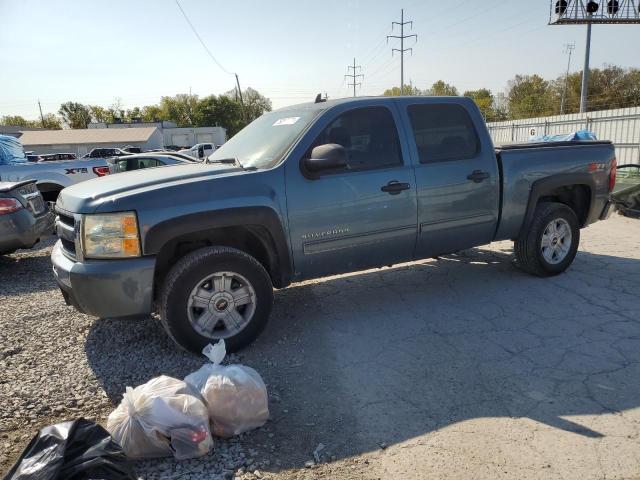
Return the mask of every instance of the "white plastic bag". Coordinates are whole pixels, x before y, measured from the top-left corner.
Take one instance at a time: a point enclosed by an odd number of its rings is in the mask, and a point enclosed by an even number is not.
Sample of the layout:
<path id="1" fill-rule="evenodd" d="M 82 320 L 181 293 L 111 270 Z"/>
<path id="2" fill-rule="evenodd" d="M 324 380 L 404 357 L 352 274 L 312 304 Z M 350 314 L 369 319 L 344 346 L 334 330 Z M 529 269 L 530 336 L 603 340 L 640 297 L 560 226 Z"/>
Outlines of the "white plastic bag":
<path id="1" fill-rule="evenodd" d="M 203 353 L 212 363 L 204 365 L 198 370 L 185 378 L 185 382 L 201 393 L 207 405 L 212 425 L 212 433 L 217 436 L 224 437 L 230 437 L 264 425 L 269 416 L 267 389 L 261 377 L 253 368 L 241 365 L 234 365 L 224 366 L 220 365 L 226 354 L 224 340 L 220 340 L 215 346 L 208 345 L 203 349 Z"/>
<path id="2" fill-rule="evenodd" d="M 135 388 L 127 387 L 121 403 L 108 417 L 107 428 L 114 440 L 119 443 L 128 457 L 135 459 L 168 456 L 173 455 L 178 460 L 202 456 L 210 451 L 212 445 L 207 408 L 185 382 L 163 375 L 152 379 L 148 382 Z"/>

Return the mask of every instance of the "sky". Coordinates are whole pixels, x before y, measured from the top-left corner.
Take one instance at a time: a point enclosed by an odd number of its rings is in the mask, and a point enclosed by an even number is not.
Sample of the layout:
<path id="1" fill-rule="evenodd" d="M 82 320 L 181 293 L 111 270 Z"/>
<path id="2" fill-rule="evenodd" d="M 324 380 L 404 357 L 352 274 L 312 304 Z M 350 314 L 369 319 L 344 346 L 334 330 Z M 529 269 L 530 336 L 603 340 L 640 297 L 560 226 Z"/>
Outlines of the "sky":
<path id="1" fill-rule="evenodd" d="M 551 80 L 565 73 L 568 56 L 562 52 L 565 43 L 575 43 L 571 70 L 580 70 L 583 64 L 586 26 L 548 26 L 550 3 L 546 0 L 324 0 L 320 3 L 303 0 L 178 0 L 208 48 L 226 71 L 238 73 L 242 89 L 250 86 L 270 98 L 275 108 L 313 100 L 319 91 L 333 98 L 353 95 L 344 77 L 354 57 L 364 76 L 357 95 L 379 95 L 387 88 L 400 85 L 400 56 L 390 50 L 399 43 L 385 36 L 399 34 L 398 27 L 391 31 L 391 22 L 400 20 L 400 8 L 404 8 L 405 21 L 413 20 L 412 29 L 404 33 L 416 33 L 417 42 L 409 38 L 404 47 L 413 46 L 413 54 L 405 54 L 405 81 L 425 90 L 439 78 L 463 91 L 485 87 L 500 93 L 516 74 L 539 74 Z M 69 100 L 108 107 L 118 101 L 126 108 L 157 103 L 161 96 L 192 92 L 200 96 L 223 93 L 235 87 L 235 77 L 215 64 L 199 42 L 182 15 L 175 0 L 0 0 L 0 115 L 19 115 L 35 120 L 40 99 L 44 113 L 57 111 L 61 103 Z M 640 25 L 593 26 L 591 67 L 614 64 L 626 67 L 640 67 Z"/>

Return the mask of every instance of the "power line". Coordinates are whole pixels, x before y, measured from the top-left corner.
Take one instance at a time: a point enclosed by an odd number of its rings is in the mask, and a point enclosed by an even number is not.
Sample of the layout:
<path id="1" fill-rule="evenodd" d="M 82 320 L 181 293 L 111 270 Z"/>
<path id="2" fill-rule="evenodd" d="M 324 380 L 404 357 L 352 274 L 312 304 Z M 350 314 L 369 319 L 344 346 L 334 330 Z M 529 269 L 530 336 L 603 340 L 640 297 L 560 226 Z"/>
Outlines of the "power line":
<path id="1" fill-rule="evenodd" d="M 364 74 L 359 74 L 355 73 L 360 69 L 361 70 L 362 66 L 356 65 L 356 61 L 354 57 L 353 62 L 353 66 L 347 66 L 348 71 L 353 70 L 353 73 L 344 75 L 344 78 L 351 78 L 353 83 L 349 83 L 348 86 L 353 86 L 353 97 L 356 97 L 356 86 L 362 86 L 362 83 L 356 81 L 359 77 L 364 78 Z"/>
<path id="2" fill-rule="evenodd" d="M 400 52 L 401 60 L 401 64 L 400 73 L 401 77 L 400 88 L 400 93 L 403 94 L 404 90 L 404 51 L 410 51 L 413 55 L 413 50 L 411 47 L 404 49 L 404 39 L 407 38 L 415 37 L 417 43 L 417 34 L 404 35 L 404 25 L 409 25 L 413 28 L 413 21 L 404 22 L 404 11 L 405 10 L 401 9 L 401 22 L 392 22 L 392 31 L 395 24 L 400 26 L 400 36 L 387 35 L 387 43 L 389 38 L 400 39 L 400 49 L 392 48 L 392 56 L 395 51 Z"/>
<path id="3" fill-rule="evenodd" d="M 178 0 L 175 0 L 176 5 L 177 5 L 186 21 L 200 43 L 206 52 L 215 63 L 221 70 L 227 74 L 231 75 L 235 75 L 235 73 L 229 71 L 222 66 L 222 65 L 215 57 L 211 52 L 197 31 L 184 10 L 183 9 Z"/>

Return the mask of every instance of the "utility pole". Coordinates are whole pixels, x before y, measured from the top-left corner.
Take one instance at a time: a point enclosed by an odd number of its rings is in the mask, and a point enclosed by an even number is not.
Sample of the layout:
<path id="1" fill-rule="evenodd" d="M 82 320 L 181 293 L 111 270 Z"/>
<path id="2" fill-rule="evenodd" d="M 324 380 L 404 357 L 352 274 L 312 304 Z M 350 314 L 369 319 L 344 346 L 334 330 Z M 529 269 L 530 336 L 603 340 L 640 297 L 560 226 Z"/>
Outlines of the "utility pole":
<path id="1" fill-rule="evenodd" d="M 392 31 L 395 25 L 400 25 L 400 36 L 388 35 L 387 38 L 388 43 L 389 38 L 400 39 L 400 49 L 392 48 L 392 56 L 394 52 L 399 52 L 401 57 L 401 69 L 400 78 L 401 76 L 400 90 L 401 96 L 404 92 L 404 51 L 411 51 L 413 53 L 412 47 L 404 49 L 404 39 L 407 38 L 415 37 L 417 43 L 417 34 L 404 35 L 404 25 L 410 25 L 412 29 L 412 21 L 405 22 L 404 20 L 403 9 L 401 9 L 401 22 L 392 22 Z"/>
<path id="2" fill-rule="evenodd" d="M 41 106 L 40 100 L 38 98 L 38 103 L 41 119 L 41 123 L 43 129 L 44 127 L 44 119 Z"/>
<path id="3" fill-rule="evenodd" d="M 589 77 L 590 49 L 591 39 L 591 31 L 592 25 L 589 21 L 587 24 L 587 33 L 586 38 L 585 57 L 583 71 L 581 93 L 580 109 L 580 113 L 585 113 L 587 109 L 588 85 Z"/>
<path id="4" fill-rule="evenodd" d="M 358 74 L 356 73 L 358 69 L 361 69 L 361 66 L 356 65 L 356 61 L 354 57 L 353 62 L 353 66 L 348 66 L 348 71 L 353 70 L 353 73 L 345 75 L 345 78 L 351 78 L 353 83 L 349 83 L 348 86 L 353 86 L 353 97 L 356 97 L 356 86 L 360 86 L 363 84 L 356 81 L 358 77 L 364 78 L 364 74 Z"/>
<path id="5" fill-rule="evenodd" d="M 575 48 L 575 43 L 570 44 L 565 44 L 565 48 L 564 53 L 568 54 L 568 59 L 567 72 L 566 72 L 564 88 L 561 101 L 561 106 L 560 115 L 564 114 L 564 109 L 568 86 L 568 78 L 570 70 L 572 52 Z"/>

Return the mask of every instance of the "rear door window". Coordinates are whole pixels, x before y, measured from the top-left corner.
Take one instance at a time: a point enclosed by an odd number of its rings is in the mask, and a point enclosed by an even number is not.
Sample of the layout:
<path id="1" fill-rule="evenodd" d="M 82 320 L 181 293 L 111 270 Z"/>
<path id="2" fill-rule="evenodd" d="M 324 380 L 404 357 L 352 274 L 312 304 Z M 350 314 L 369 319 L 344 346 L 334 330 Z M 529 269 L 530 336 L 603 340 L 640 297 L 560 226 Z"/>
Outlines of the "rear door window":
<path id="1" fill-rule="evenodd" d="M 477 133 L 473 122 L 465 108 L 460 105 L 452 104 L 421 104 L 408 106 L 408 113 L 412 127 L 420 162 L 424 164 L 436 162 L 461 160 L 475 157 L 479 149 L 479 142 Z"/>

